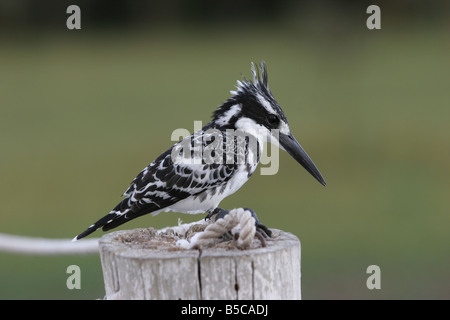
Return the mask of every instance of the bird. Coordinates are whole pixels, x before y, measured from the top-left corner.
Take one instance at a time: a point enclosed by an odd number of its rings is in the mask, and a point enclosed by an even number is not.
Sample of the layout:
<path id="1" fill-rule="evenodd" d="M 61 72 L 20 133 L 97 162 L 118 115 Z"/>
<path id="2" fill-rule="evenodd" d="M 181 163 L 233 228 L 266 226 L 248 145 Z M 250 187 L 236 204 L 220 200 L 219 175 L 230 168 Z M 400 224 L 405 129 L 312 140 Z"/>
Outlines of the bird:
<path id="1" fill-rule="evenodd" d="M 326 187 L 326 182 L 316 166 L 292 134 L 284 112 L 273 96 L 269 88 L 266 64 L 263 60 L 259 65 L 251 63 L 252 80 L 245 79 L 237 80 L 236 90 L 230 91 L 231 96 L 213 112 L 211 121 L 196 132 L 180 140 L 160 155 L 137 175 L 123 195 L 123 199 L 107 214 L 74 238 L 73 241 L 84 238 L 100 228 L 104 231 L 108 231 L 136 218 L 148 214 L 156 215 L 161 212 L 171 211 L 192 214 L 207 213 L 205 220 L 215 216 L 216 220 L 224 217 L 229 211 L 219 207 L 221 201 L 241 188 L 254 172 L 261 159 L 264 146 L 269 142 L 284 150 L 291 156 L 322 185 Z M 271 236 L 271 231 L 259 221 L 254 210 L 247 208 L 255 219 L 256 229 L 266 236 Z"/>

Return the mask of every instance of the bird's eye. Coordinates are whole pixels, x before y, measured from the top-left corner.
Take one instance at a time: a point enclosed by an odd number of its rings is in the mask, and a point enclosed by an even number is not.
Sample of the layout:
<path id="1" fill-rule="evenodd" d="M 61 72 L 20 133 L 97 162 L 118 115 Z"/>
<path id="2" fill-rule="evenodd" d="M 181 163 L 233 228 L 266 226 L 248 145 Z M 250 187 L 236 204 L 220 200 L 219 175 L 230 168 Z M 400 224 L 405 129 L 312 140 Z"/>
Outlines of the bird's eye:
<path id="1" fill-rule="evenodd" d="M 269 116 L 268 114 L 267 120 L 269 124 L 273 125 L 278 124 L 280 120 L 279 120 L 278 116 L 274 115 L 275 114 L 270 114 Z"/>

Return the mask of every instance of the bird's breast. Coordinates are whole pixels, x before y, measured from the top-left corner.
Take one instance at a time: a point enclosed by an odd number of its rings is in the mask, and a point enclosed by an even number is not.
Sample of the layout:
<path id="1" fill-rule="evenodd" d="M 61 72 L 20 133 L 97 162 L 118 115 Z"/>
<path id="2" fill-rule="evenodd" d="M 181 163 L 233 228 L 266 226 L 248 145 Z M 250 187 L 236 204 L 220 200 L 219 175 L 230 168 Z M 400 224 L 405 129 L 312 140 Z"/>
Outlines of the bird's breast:
<path id="1" fill-rule="evenodd" d="M 239 165 L 231 178 L 224 182 L 211 187 L 197 194 L 188 197 L 176 203 L 165 210 L 166 211 L 174 211 L 192 214 L 203 213 L 215 209 L 223 199 L 239 190 L 250 177 L 247 165 Z"/>

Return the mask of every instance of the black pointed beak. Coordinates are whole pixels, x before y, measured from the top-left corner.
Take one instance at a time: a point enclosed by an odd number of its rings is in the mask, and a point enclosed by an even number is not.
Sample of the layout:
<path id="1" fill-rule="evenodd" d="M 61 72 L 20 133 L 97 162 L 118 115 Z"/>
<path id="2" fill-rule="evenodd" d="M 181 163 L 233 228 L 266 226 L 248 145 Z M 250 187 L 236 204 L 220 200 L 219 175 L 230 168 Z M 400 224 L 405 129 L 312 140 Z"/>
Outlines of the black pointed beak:
<path id="1" fill-rule="evenodd" d="M 317 180 L 324 186 L 326 186 L 326 182 L 317 168 L 306 152 L 303 149 L 291 133 L 287 135 L 280 132 L 279 135 L 279 141 L 281 146 L 299 163 Z"/>

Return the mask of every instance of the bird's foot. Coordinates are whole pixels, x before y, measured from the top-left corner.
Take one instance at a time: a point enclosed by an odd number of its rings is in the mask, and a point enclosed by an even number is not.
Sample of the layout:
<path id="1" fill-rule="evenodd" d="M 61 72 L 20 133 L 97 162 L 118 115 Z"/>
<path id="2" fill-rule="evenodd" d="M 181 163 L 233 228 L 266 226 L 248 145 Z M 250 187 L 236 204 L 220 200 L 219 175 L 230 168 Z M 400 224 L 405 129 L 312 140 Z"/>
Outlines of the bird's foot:
<path id="1" fill-rule="evenodd" d="M 264 236 L 271 238 L 272 232 L 271 230 L 261 223 L 257 216 L 255 211 L 249 208 L 244 208 L 244 210 L 250 211 L 252 216 L 255 220 L 255 224 L 257 232 Z"/>
<path id="2" fill-rule="evenodd" d="M 255 211 L 249 208 L 242 208 L 245 210 L 250 212 L 252 217 L 255 219 L 255 223 L 256 231 L 261 236 L 270 238 L 272 234 L 271 230 L 261 223 L 256 214 Z M 215 214 L 215 219 L 217 220 L 225 217 L 230 211 L 228 210 L 217 207 L 217 208 L 210 212 L 208 214 L 205 218 L 205 220 L 211 219 Z"/>

